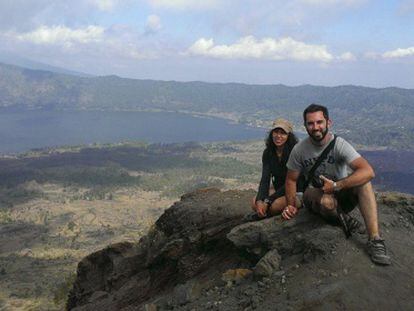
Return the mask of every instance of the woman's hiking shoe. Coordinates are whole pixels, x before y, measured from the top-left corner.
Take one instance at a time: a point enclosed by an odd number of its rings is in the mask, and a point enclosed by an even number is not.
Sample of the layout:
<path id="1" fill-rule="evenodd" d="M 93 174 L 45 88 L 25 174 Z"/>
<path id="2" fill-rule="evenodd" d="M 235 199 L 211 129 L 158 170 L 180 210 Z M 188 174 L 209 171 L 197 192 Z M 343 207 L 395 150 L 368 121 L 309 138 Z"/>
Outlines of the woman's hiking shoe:
<path id="1" fill-rule="evenodd" d="M 267 217 L 259 217 L 257 213 L 256 212 L 252 212 L 247 214 L 243 217 L 243 221 L 246 222 L 250 222 L 262 220 L 266 218 Z"/>
<path id="2" fill-rule="evenodd" d="M 368 240 L 367 245 L 368 252 L 372 261 L 376 264 L 383 265 L 389 265 L 391 264 L 391 260 L 389 255 L 387 255 L 387 252 L 384 241 L 384 240 L 379 238 L 377 239 Z"/>

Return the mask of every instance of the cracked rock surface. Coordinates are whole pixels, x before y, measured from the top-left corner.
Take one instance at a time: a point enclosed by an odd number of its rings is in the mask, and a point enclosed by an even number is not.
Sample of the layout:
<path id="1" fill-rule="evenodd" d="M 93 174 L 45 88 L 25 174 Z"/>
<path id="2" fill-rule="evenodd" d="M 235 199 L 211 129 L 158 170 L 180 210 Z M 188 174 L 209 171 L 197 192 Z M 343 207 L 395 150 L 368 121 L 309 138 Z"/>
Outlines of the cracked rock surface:
<path id="1" fill-rule="evenodd" d="M 414 304 L 414 196 L 391 193 L 378 194 L 380 228 L 393 261 L 391 266 L 384 267 L 373 265 L 365 249 L 367 235 L 355 233 L 348 241 L 340 228 L 327 224 L 317 216 L 303 209 L 292 221 L 283 221 L 280 216 L 243 224 L 243 215 L 248 212 L 253 191 L 231 191 L 221 192 L 215 189 L 204 189 L 185 195 L 159 218 L 154 227 L 139 243 L 121 243 L 112 245 L 85 258 L 79 263 L 77 278 L 68 301 L 68 309 L 75 310 L 301 310 L 410 310 Z M 352 214 L 361 220 L 358 210 Z"/>

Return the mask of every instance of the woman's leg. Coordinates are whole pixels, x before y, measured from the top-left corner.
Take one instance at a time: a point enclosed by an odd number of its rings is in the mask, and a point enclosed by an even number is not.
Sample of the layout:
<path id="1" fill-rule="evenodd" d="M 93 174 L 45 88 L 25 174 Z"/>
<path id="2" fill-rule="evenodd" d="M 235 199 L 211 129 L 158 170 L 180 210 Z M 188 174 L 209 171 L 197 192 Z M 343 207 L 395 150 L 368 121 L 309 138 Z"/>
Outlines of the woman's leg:
<path id="1" fill-rule="evenodd" d="M 257 210 L 256 201 L 256 196 L 252 198 L 251 205 L 252 210 L 255 211 Z"/>
<path id="2" fill-rule="evenodd" d="M 253 196 L 251 203 L 251 207 L 253 211 L 257 212 L 256 195 L 254 198 Z M 273 186 L 272 184 L 269 188 L 269 196 L 273 194 L 275 191 Z"/>
<path id="3" fill-rule="evenodd" d="M 269 212 L 271 216 L 272 216 L 280 214 L 287 205 L 286 197 L 284 196 L 276 199 L 272 204 L 268 212 Z M 301 207 L 301 202 L 297 197 L 296 199 L 296 207 L 299 208 Z"/>
<path id="4" fill-rule="evenodd" d="M 280 214 L 286 206 L 286 200 L 285 196 L 284 196 L 276 199 L 272 204 L 268 212 L 272 216 Z"/>

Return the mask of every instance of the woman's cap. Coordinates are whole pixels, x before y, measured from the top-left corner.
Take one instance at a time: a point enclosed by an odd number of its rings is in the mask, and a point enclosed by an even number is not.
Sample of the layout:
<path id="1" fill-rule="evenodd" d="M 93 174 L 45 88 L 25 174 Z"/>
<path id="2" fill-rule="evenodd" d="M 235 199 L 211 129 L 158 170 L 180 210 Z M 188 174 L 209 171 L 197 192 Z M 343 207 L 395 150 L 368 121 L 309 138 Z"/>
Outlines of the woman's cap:
<path id="1" fill-rule="evenodd" d="M 288 121 L 284 119 L 280 118 L 273 121 L 272 127 L 272 131 L 273 130 L 277 128 L 280 128 L 284 130 L 287 134 L 291 133 L 293 130 L 293 125 Z"/>

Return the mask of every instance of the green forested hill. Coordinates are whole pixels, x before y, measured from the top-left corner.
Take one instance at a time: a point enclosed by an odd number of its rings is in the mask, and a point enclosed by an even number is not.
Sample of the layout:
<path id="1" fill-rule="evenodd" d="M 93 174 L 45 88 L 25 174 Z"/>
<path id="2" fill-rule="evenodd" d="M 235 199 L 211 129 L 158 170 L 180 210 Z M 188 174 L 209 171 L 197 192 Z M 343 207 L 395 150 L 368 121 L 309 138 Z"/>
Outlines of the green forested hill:
<path id="1" fill-rule="evenodd" d="M 30 70 L 8 65 L 0 64 L 0 107 L 20 109 L 121 110 L 153 110 L 184 111 L 193 113 L 214 114 L 225 113 L 226 117 L 248 124 L 259 125 L 278 116 L 283 116 L 295 121 L 299 125 L 301 121 L 301 113 L 304 107 L 313 102 L 321 103 L 329 107 L 337 130 L 343 135 L 358 143 L 376 145 L 411 145 L 414 140 L 414 90 L 397 88 L 384 88 L 380 89 L 355 86 L 324 87 L 307 85 L 292 87 L 281 85 L 251 85 L 232 83 L 221 84 L 217 83 L 161 81 L 126 79 L 115 76 L 95 77 L 80 77 L 35 70 Z"/>

